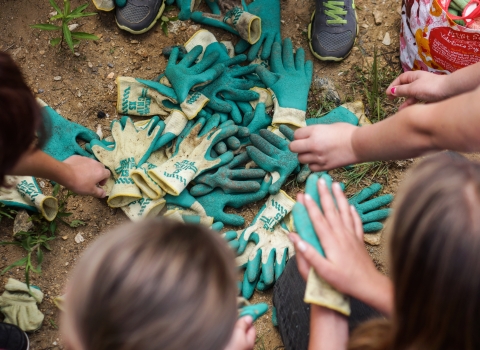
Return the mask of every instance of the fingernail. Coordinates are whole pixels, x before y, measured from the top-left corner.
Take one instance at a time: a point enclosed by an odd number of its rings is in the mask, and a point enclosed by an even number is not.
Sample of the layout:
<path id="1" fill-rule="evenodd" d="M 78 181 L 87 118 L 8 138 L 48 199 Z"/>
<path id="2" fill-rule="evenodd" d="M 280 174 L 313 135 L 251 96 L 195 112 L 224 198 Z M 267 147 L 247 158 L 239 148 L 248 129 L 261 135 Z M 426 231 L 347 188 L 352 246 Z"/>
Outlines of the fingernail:
<path id="1" fill-rule="evenodd" d="M 293 235 L 294 234 L 289 233 L 291 234 L 288 234 L 288 236 L 289 240 L 293 243 L 295 243 L 295 239 Z"/>
<path id="2" fill-rule="evenodd" d="M 306 244 L 302 241 L 300 241 L 302 240 L 298 241 L 297 246 L 298 250 L 302 252 L 305 252 L 307 248 Z"/>
<path id="3" fill-rule="evenodd" d="M 252 325 L 253 323 L 253 317 L 249 315 L 245 316 L 245 321 L 248 325 Z"/>
<path id="4" fill-rule="evenodd" d="M 340 184 L 338 182 L 334 182 L 336 183 L 333 183 L 333 185 L 337 190 L 341 190 Z"/>
<path id="5" fill-rule="evenodd" d="M 320 178 L 319 182 L 321 186 L 326 186 L 326 182 L 325 179 L 321 178 Z"/>
<path id="6" fill-rule="evenodd" d="M 394 95 L 395 95 L 396 87 L 392 87 L 391 90 L 391 94 Z"/>
<path id="7" fill-rule="evenodd" d="M 313 201 L 313 198 L 307 193 L 304 194 L 304 199 L 311 201 Z"/>

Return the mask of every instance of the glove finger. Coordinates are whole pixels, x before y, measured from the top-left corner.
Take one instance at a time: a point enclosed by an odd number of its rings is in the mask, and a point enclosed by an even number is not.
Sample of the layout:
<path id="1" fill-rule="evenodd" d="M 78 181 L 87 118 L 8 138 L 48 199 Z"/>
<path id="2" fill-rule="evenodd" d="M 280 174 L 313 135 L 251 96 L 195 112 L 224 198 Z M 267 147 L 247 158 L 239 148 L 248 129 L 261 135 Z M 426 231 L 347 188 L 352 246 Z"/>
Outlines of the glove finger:
<path id="1" fill-rule="evenodd" d="M 233 120 L 236 124 L 240 124 L 242 121 L 242 115 L 237 105 L 234 101 L 230 101 L 228 100 L 225 102 L 229 103 L 232 108 L 232 110 L 230 114 Z"/>
<path id="2" fill-rule="evenodd" d="M 283 67 L 288 70 L 294 69 L 295 67 L 294 63 L 293 50 L 293 46 L 292 41 L 288 38 L 286 38 L 283 43 L 282 55 Z"/>
<path id="3" fill-rule="evenodd" d="M 208 101 L 208 107 L 218 112 L 229 113 L 231 113 L 232 108 L 227 102 L 223 101 L 215 96 L 213 96 L 210 99 L 209 103 Z"/>
<path id="4" fill-rule="evenodd" d="M 272 249 L 269 254 L 266 262 L 264 264 L 262 261 L 261 272 L 261 279 L 266 285 L 270 285 L 274 283 L 274 265 L 276 249 Z M 249 281 L 250 279 L 250 275 L 249 277 Z"/>
<path id="5" fill-rule="evenodd" d="M 357 205 L 357 208 L 360 213 L 368 213 L 380 208 L 389 204 L 393 201 L 393 197 L 391 194 L 387 194 L 372 199 L 361 204 Z"/>
<path id="6" fill-rule="evenodd" d="M 313 62 L 309 60 L 305 63 L 305 74 L 308 79 L 308 86 L 312 85 L 311 84 L 313 72 Z"/>
<path id="7" fill-rule="evenodd" d="M 253 283 L 248 281 L 248 277 L 246 271 L 244 274 L 244 277 L 242 285 L 242 295 L 245 299 L 249 299 L 253 296 L 255 288 L 256 284 L 257 286 L 258 281 L 253 282 Z"/>
<path id="8" fill-rule="evenodd" d="M 269 188 L 269 192 L 271 195 L 275 195 L 276 194 L 280 191 L 281 187 L 285 182 L 286 180 L 286 176 L 284 175 L 280 175 L 280 177 L 274 182 L 272 184 Z"/>
<path id="9" fill-rule="evenodd" d="M 248 281 L 251 282 L 255 282 L 258 278 L 260 276 L 261 270 L 260 271 L 261 265 L 261 260 L 262 254 L 261 250 L 257 250 L 257 251 L 254 250 L 250 256 L 248 261 L 247 264 L 245 273 L 247 274 Z"/>
<path id="10" fill-rule="evenodd" d="M 211 229 L 215 231 L 219 232 L 224 228 L 224 224 L 220 222 L 216 222 L 212 224 L 210 228 Z M 232 248 L 233 250 L 235 245 L 234 242 L 230 242 L 230 244 L 229 244 Z"/>
<path id="11" fill-rule="evenodd" d="M 85 150 L 77 144 L 76 145 L 75 143 L 74 148 L 75 153 L 81 156 L 82 156 L 94 159 L 95 158 L 92 154 Z"/>
<path id="12" fill-rule="evenodd" d="M 243 101 L 245 102 L 257 100 L 259 96 L 257 92 L 249 90 L 252 86 L 251 82 L 245 80 L 240 83 L 236 84 L 236 88 L 232 88 L 222 94 L 225 98 L 234 101 Z"/>
<path id="13" fill-rule="evenodd" d="M 257 65 L 256 65 L 251 64 L 246 66 L 234 68 L 230 70 L 230 76 L 233 77 L 238 77 L 253 73 L 256 71 Z"/>
<path id="14" fill-rule="evenodd" d="M 375 183 L 363 189 L 348 200 L 353 204 L 358 204 L 363 202 L 374 195 L 382 189 L 382 187 L 379 183 Z"/>
<path id="15" fill-rule="evenodd" d="M 266 283 L 262 280 L 262 276 L 260 276 L 260 278 L 256 286 L 256 289 L 259 291 L 266 291 L 272 287 L 274 285 L 272 284 L 268 284 L 270 285 L 264 284 Z"/>
<path id="16" fill-rule="evenodd" d="M 260 169 L 234 169 L 236 170 L 231 170 L 231 174 L 230 178 L 233 180 L 240 180 L 259 179 L 265 177 L 266 173 L 264 170 Z M 254 182 L 254 183 L 259 186 L 254 186 L 259 188 L 257 189 L 260 189 L 260 185 L 258 182 Z"/>
<path id="17" fill-rule="evenodd" d="M 260 59 L 266 60 L 270 57 L 271 51 L 272 46 L 274 41 L 275 36 L 270 34 L 268 34 L 266 38 L 265 42 L 262 48 L 262 52 L 260 56 L 262 58 Z"/>
<path id="18" fill-rule="evenodd" d="M 238 131 L 238 127 L 234 125 L 230 125 L 230 126 L 223 127 L 218 130 L 216 130 L 213 132 L 215 136 L 214 137 L 212 141 L 212 145 L 214 145 L 218 142 L 236 134 Z"/>
<path id="19" fill-rule="evenodd" d="M 247 127 L 243 127 L 239 126 L 238 129 L 239 129 L 236 136 L 238 138 L 246 138 L 250 136 L 250 131 Z"/>
<path id="20" fill-rule="evenodd" d="M 277 162 L 278 161 L 270 157 L 256 148 L 251 146 L 247 146 L 247 152 L 251 159 L 259 166 L 266 171 L 271 172 L 276 171 L 277 169 L 276 164 Z"/>
<path id="21" fill-rule="evenodd" d="M 218 65 L 203 72 L 198 74 L 192 78 L 193 84 L 193 86 L 197 86 L 200 84 L 207 84 L 213 81 L 222 73 L 222 69 L 223 65 Z"/>
<path id="22" fill-rule="evenodd" d="M 388 208 L 389 209 L 384 209 L 376 210 L 364 215 L 361 215 L 361 219 L 363 224 L 364 224 L 376 221 L 380 221 L 385 219 L 389 217 L 392 211 L 392 209 Z"/>
<path id="23" fill-rule="evenodd" d="M 214 147 L 215 152 L 220 155 L 225 153 L 228 150 L 226 144 L 223 142 L 218 142 Z"/>
<path id="24" fill-rule="evenodd" d="M 225 184 L 224 189 L 225 193 L 249 193 L 257 191 L 260 189 L 260 184 L 256 181 L 230 181 Z"/>
<path id="25" fill-rule="evenodd" d="M 174 68 L 177 64 L 178 57 L 179 53 L 179 48 L 177 47 L 173 47 L 170 53 L 169 59 L 167 65 L 167 69 L 172 68 Z M 186 58 L 190 53 L 185 56 Z M 193 49 L 192 51 L 194 51 Z"/>
<path id="26" fill-rule="evenodd" d="M 217 159 L 220 159 L 220 163 L 216 165 L 219 167 L 229 163 L 233 158 L 233 153 L 230 151 L 220 155 Z"/>
<path id="27" fill-rule="evenodd" d="M 309 164 L 304 164 L 301 168 L 300 172 L 298 173 L 296 178 L 297 182 L 302 183 L 304 183 L 308 177 L 311 173 L 311 171 L 308 165 Z"/>
<path id="28" fill-rule="evenodd" d="M 262 34 L 259 40 L 254 44 L 252 46 L 249 50 L 247 55 L 247 59 L 250 61 L 252 61 L 256 59 L 261 48 L 263 43 L 264 43 L 265 37 L 262 32 Z"/>
<path id="29" fill-rule="evenodd" d="M 213 188 L 205 184 L 195 184 L 190 190 L 190 194 L 193 196 L 200 196 L 205 195 L 213 191 Z"/>
<path id="30" fill-rule="evenodd" d="M 220 124 L 220 115 L 218 114 L 214 114 L 213 116 L 206 121 L 204 126 L 202 128 L 200 133 L 199 134 L 200 137 L 205 135 L 208 133 L 212 132 L 212 130 L 217 129 Z"/>
<path id="31" fill-rule="evenodd" d="M 219 52 L 215 51 L 203 56 L 202 60 L 200 61 L 191 68 L 192 74 L 198 74 L 203 72 L 213 65 L 217 61 L 219 57 Z M 199 53 L 195 52 L 195 56 L 188 57 L 188 67 L 195 63 L 199 55 L 203 52 L 203 48 L 201 45 L 197 45 L 193 50 L 189 52 L 189 54 L 182 60 L 182 64 L 186 60 L 188 55 L 190 55 L 198 46 L 199 48 L 198 52 Z"/>
<path id="32" fill-rule="evenodd" d="M 242 113 L 243 114 L 251 112 L 253 112 L 253 109 L 249 102 L 239 101 L 236 103 Z"/>
<path id="33" fill-rule="evenodd" d="M 227 31 L 236 35 L 238 35 L 238 32 L 233 28 L 227 24 L 220 20 L 215 18 L 212 18 L 210 14 L 196 11 L 196 12 L 191 13 L 190 18 L 194 21 L 203 24 L 218 28 L 223 29 Z M 182 20 L 183 20 L 180 16 L 178 17 Z"/>
<path id="34" fill-rule="evenodd" d="M 277 80 L 278 80 L 274 74 L 266 68 L 262 66 L 258 66 L 255 71 L 256 73 L 267 87 L 270 87 L 275 84 Z"/>
<path id="35" fill-rule="evenodd" d="M 277 281 L 283 272 L 285 268 L 287 262 L 288 254 L 288 248 L 285 248 L 279 260 L 278 253 L 277 251 L 277 260 L 275 266 L 275 281 Z"/>
<path id="36" fill-rule="evenodd" d="M 297 71 L 301 71 L 304 69 L 305 61 L 305 51 L 301 48 L 300 48 L 296 51 L 295 58 L 295 68 Z"/>
<path id="37" fill-rule="evenodd" d="M 79 128 L 77 128 L 76 137 L 78 139 L 80 139 L 88 143 L 89 142 L 94 139 L 99 139 L 99 136 L 94 131 L 80 125 L 79 124 Z"/>
<path id="38" fill-rule="evenodd" d="M 239 215 L 233 214 L 228 214 L 224 212 L 220 213 L 218 213 L 214 215 L 214 217 L 216 221 L 220 221 L 226 225 L 237 226 L 241 226 L 243 225 L 245 221 L 243 217 Z"/>
<path id="39" fill-rule="evenodd" d="M 245 152 L 243 152 L 235 156 L 235 158 L 228 164 L 228 168 L 231 169 L 235 169 L 233 168 L 239 167 L 244 165 L 250 161 L 250 159 L 247 153 Z"/>
<path id="40" fill-rule="evenodd" d="M 281 150 L 286 148 L 288 149 L 289 142 L 278 136 L 266 129 L 261 129 L 258 135 L 251 135 L 250 137 L 252 144 L 264 152 L 271 155 L 280 155 L 282 154 Z"/>
<path id="41" fill-rule="evenodd" d="M 236 56 L 222 63 L 227 67 L 234 66 L 239 64 L 243 62 L 247 59 L 246 55 L 242 54 L 237 56 Z"/>
<path id="42" fill-rule="evenodd" d="M 220 9 L 216 0 L 207 0 L 205 1 L 208 6 L 212 12 L 213 14 L 220 15 L 221 13 Z"/>
<path id="43" fill-rule="evenodd" d="M 241 144 L 238 138 L 234 136 L 233 136 L 226 138 L 226 143 L 229 149 L 232 150 L 237 150 L 240 148 Z"/>
<path id="44" fill-rule="evenodd" d="M 247 126 L 249 126 L 253 120 L 255 114 L 253 112 L 249 112 L 244 114 L 243 121 L 242 125 Z M 258 108 L 258 105 L 257 106 Z"/>
<path id="45" fill-rule="evenodd" d="M 379 231 L 383 229 L 383 224 L 379 222 L 372 222 L 364 225 L 363 226 L 363 231 L 366 233 L 370 233 Z"/>
<path id="46" fill-rule="evenodd" d="M 235 46 L 235 52 L 236 54 L 245 52 L 250 46 L 250 44 L 246 41 L 243 39 L 241 39 Z M 208 3 L 208 0 L 207 1 Z"/>
<path id="47" fill-rule="evenodd" d="M 279 129 L 282 134 L 286 137 L 287 137 L 288 140 L 293 141 L 294 139 L 294 132 L 289 126 L 285 125 L 280 125 Z"/>
<path id="48" fill-rule="evenodd" d="M 270 58 L 270 67 L 272 72 L 277 73 L 281 73 L 285 71 L 282 62 L 282 47 L 281 43 L 274 43 L 272 46 L 272 50 Z M 267 82 L 264 81 L 267 86 L 268 86 Z"/>

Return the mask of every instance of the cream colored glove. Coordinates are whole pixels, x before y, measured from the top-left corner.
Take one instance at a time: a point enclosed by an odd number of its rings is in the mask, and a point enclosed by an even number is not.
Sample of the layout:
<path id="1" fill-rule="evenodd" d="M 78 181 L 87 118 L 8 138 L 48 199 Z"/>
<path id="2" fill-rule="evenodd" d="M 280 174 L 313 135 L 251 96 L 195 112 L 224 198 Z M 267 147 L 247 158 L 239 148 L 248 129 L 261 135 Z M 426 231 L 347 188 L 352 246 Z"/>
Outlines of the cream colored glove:
<path id="1" fill-rule="evenodd" d="M 339 292 L 335 289 L 323 279 L 317 275 L 313 268 L 311 268 L 309 273 L 304 300 L 305 303 L 313 304 L 325 307 L 334 310 L 343 314 L 349 316 L 351 311 L 350 308 L 349 297 Z"/>
<path id="2" fill-rule="evenodd" d="M 5 316 L 4 322 L 16 325 L 24 331 L 34 331 L 40 328 L 44 318 L 44 315 L 38 310 L 37 303 L 40 304 L 43 299 L 43 294 L 37 287 L 31 286 L 30 293 L 26 284 L 14 279 L 9 278 L 5 287 L 6 291 L 0 297 L 0 310 Z"/>
<path id="3" fill-rule="evenodd" d="M 31 211 L 40 212 L 45 219 L 49 221 L 53 221 L 58 213 L 58 203 L 57 199 L 51 196 L 45 196 L 41 191 L 34 177 L 26 176 L 7 176 L 6 181 L 9 187 L 0 187 L 0 202 L 8 206 L 30 210 Z"/>

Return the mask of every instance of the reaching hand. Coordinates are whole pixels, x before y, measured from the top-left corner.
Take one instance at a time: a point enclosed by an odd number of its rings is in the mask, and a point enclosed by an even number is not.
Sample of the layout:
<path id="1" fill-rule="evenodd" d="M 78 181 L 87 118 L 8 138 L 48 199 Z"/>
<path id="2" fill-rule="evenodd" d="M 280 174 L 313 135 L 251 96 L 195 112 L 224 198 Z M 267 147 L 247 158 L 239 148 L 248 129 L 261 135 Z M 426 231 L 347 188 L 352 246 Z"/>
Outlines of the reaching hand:
<path id="1" fill-rule="evenodd" d="M 75 155 L 66 159 L 63 163 L 68 165 L 70 167 L 72 176 L 70 178 L 69 183 L 64 184 L 67 188 L 80 195 L 91 195 L 98 198 L 104 198 L 106 194 L 104 189 L 97 187 L 97 184 L 102 186 L 110 176 L 110 171 L 106 169 L 103 164 L 90 158 Z"/>
<path id="2" fill-rule="evenodd" d="M 437 102 L 449 97 L 448 88 L 445 81 L 447 76 L 435 74 L 423 71 L 412 71 L 401 74 L 388 86 L 386 93 L 389 99 L 393 99 L 397 97 L 404 97 L 407 99 L 400 105 L 399 110 L 403 109 L 420 101 L 429 102 Z"/>
<path id="3" fill-rule="evenodd" d="M 299 195 L 298 201 L 306 206 L 307 210 L 326 255 L 325 258 L 310 245 L 304 241 L 296 234 L 290 234 L 296 248 L 298 268 L 302 276 L 306 281 L 310 267 L 314 268 L 317 274 L 339 291 L 371 304 L 376 304 L 377 298 L 377 307 L 383 311 L 388 312 L 391 308 L 391 299 L 378 301 L 382 296 L 379 291 L 389 295 L 390 283 L 387 278 L 379 273 L 376 269 L 364 246 L 362 224 L 359 216 L 352 205 L 350 206 L 338 183 L 334 183 L 332 187 L 334 198 L 330 194 L 324 179 L 321 178 L 318 185 L 323 214 L 310 195 Z"/>
<path id="4" fill-rule="evenodd" d="M 297 129 L 294 134 L 295 140 L 290 143 L 289 148 L 291 152 L 298 153 L 298 159 L 300 163 L 309 164 L 311 170 L 315 172 L 334 169 L 338 167 L 356 163 L 359 162 L 352 146 L 352 136 L 357 127 L 347 123 L 336 123 L 331 125 L 314 125 Z"/>
<path id="5" fill-rule="evenodd" d="M 241 318 L 236 322 L 234 330 L 231 338 L 229 343 L 224 350 L 250 350 L 254 348 L 256 336 L 256 332 L 253 323 L 253 318 L 250 316 L 246 316 Z"/>

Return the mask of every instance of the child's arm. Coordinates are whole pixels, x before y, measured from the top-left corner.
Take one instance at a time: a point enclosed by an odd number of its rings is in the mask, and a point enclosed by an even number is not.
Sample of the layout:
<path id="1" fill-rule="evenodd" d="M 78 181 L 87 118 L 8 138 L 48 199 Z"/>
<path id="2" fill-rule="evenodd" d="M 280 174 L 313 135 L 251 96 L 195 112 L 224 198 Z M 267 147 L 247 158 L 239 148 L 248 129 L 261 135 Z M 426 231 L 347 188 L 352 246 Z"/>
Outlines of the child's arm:
<path id="1" fill-rule="evenodd" d="M 475 64 L 461 69 L 449 75 L 438 75 L 423 71 L 411 71 L 402 74 L 394 80 L 386 90 L 387 96 L 391 99 L 398 97 L 405 97 L 406 99 L 399 109 L 402 109 L 419 101 L 430 102 L 436 102 L 473 90 L 480 85 L 480 63 Z"/>
<path id="2" fill-rule="evenodd" d="M 78 156 L 72 156 L 61 162 L 53 158 L 42 151 L 38 150 L 33 150 L 22 156 L 14 168 L 9 175 L 28 175 L 48 179 L 57 182 L 78 194 L 86 195 L 90 195 L 101 198 L 105 197 L 105 191 L 96 185 L 101 184 L 110 176 L 110 172 L 100 163 L 90 158 Z"/>
<path id="3" fill-rule="evenodd" d="M 295 133 L 295 140 L 290 145 L 290 150 L 299 154 L 300 162 L 310 164 L 310 168 L 314 171 L 328 170 L 351 164 L 379 160 L 395 160 L 416 157 L 431 151 L 437 151 L 447 149 L 462 152 L 480 151 L 480 93 L 480 87 L 472 91 L 440 102 L 424 105 L 413 105 L 382 121 L 373 125 L 358 127 L 343 123 L 338 123 L 330 125 L 317 125 L 298 129 Z"/>
<path id="4" fill-rule="evenodd" d="M 330 309 L 311 304 L 311 308 L 310 329 L 309 350 L 327 350 L 334 349 L 338 350 L 345 349 L 348 341 L 348 321 L 346 317 L 337 312 Z"/>

